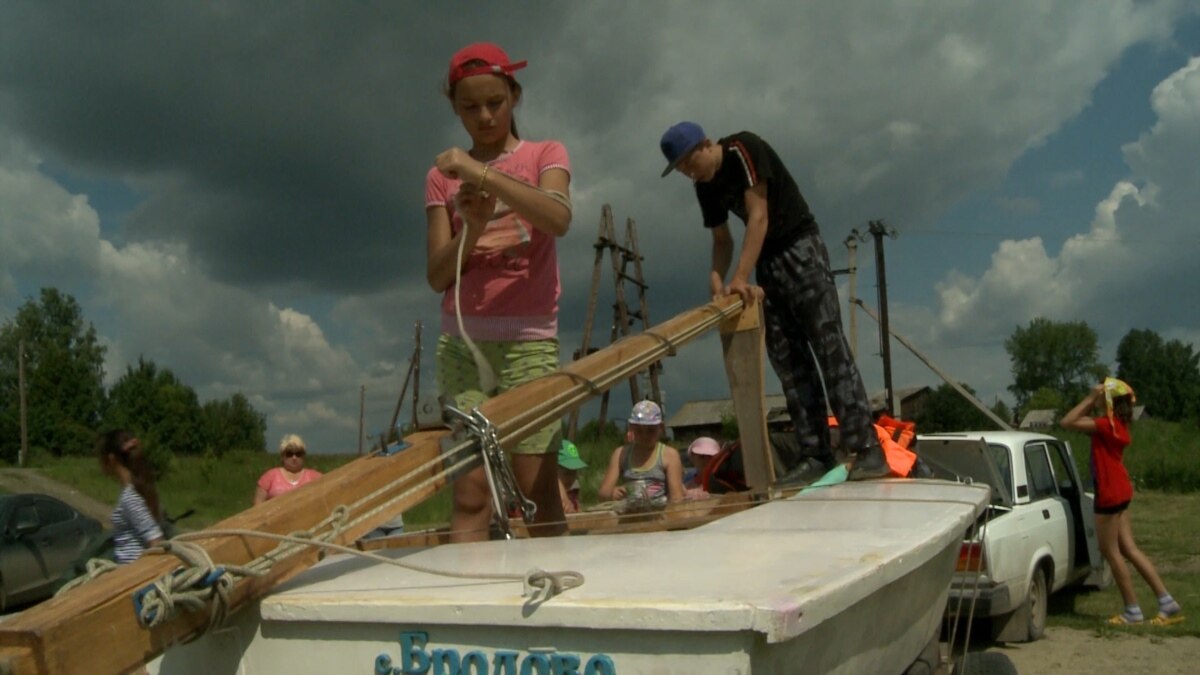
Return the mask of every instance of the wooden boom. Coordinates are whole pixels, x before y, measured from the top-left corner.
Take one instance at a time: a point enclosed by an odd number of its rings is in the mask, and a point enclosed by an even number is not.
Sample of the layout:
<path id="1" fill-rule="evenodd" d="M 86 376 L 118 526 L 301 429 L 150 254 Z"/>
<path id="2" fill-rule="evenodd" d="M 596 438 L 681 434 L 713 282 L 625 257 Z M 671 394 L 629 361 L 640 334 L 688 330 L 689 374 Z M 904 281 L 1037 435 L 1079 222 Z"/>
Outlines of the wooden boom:
<path id="1" fill-rule="evenodd" d="M 171 555 L 149 555 L 0 623 L 0 675 L 16 673 L 126 673 L 162 653 L 170 645 L 196 636 L 208 621 L 207 612 L 181 611 L 155 628 L 142 628 L 134 612 L 133 594 L 180 566 L 180 560 Z M 683 313 L 640 334 L 625 338 L 560 370 L 487 400 L 478 408 L 496 427 L 501 445 L 507 450 L 543 426 L 559 421 L 564 414 L 721 324 L 731 336 L 753 329 L 755 338 L 739 349 L 758 349 L 761 374 L 761 335 L 756 318 L 744 321 L 742 300 L 731 295 Z M 447 484 L 441 445 L 449 430 L 414 433 L 406 439 L 412 447 L 392 456 L 374 455 L 357 459 L 327 474 L 323 479 L 242 512 L 211 527 L 215 530 L 242 529 L 281 534 L 312 529 L 340 505 L 349 505 L 377 492 L 382 493 L 351 509 L 350 523 L 332 542 L 348 546 L 378 525 L 424 501 Z M 726 366 L 748 371 L 750 377 L 733 393 L 759 401 L 743 407 L 758 411 L 756 419 L 738 420 L 742 430 L 753 429 L 751 440 L 742 436 L 747 471 L 761 482 L 770 478 L 769 457 L 761 439 L 765 437 L 765 420 L 761 415 L 761 375 L 755 376 L 752 363 L 732 351 L 726 340 Z M 316 562 L 319 552 L 313 547 L 305 547 L 277 561 L 267 574 L 238 581 L 230 595 L 229 612 L 235 611 Z M 214 536 L 197 540 L 217 565 L 242 565 L 276 548 L 276 542 L 257 537 Z M 463 443 L 457 456 L 464 458 L 460 468 L 474 467 L 480 458 Z"/>

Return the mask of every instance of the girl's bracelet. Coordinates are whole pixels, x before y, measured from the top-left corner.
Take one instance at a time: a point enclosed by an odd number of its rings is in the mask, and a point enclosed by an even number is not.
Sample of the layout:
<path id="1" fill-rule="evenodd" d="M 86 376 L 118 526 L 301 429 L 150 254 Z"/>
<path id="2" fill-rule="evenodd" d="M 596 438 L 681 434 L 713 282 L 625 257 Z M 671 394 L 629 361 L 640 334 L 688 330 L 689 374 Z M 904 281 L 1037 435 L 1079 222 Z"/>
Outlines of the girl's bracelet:
<path id="1" fill-rule="evenodd" d="M 482 171 L 478 186 L 478 189 L 482 192 L 484 191 L 486 179 L 490 166 L 485 164 L 483 171 Z"/>

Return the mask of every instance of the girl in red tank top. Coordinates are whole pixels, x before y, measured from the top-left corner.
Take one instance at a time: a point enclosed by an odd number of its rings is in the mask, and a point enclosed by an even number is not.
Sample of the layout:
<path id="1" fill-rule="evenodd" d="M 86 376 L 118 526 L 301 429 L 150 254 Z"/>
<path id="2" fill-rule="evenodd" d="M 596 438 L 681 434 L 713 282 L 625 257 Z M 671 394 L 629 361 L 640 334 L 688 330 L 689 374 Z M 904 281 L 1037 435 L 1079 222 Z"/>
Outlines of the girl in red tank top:
<path id="1" fill-rule="evenodd" d="M 1132 412 L 1135 399 L 1132 387 L 1117 378 L 1107 378 L 1098 385 L 1078 404 L 1063 417 L 1060 423 L 1063 428 L 1089 434 L 1091 442 L 1091 464 L 1095 487 L 1095 515 L 1101 553 L 1109 564 L 1116 584 L 1125 603 L 1124 611 L 1108 619 L 1109 624 L 1126 625 L 1141 623 L 1144 617 L 1133 588 L 1132 578 L 1125 563 L 1127 559 L 1159 597 L 1159 613 L 1150 621 L 1155 625 L 1170 625 L 1183 620 L 1181 607 L 1168 592 L 1150 559 L 1138 548 L 1134 540 L 1128 508 L 1133 496 L 1132 483 L 1123 462 L 1123 453 L 1131 441 Z M 1093 408 L 1099 408 L 1102 414 L 1096 417 L 1088 417 Z"/>

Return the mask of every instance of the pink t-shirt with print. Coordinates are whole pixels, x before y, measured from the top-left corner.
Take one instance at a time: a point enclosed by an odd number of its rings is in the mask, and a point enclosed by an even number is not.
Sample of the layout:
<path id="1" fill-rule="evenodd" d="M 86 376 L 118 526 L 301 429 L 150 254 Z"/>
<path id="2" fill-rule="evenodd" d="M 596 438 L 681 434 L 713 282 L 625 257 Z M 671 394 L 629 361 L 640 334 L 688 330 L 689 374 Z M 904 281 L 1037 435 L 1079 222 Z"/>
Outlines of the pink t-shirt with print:
<path id="1" fill-rule="evenodd" d="M 259 479 L 257 486 L 265 491 L 268 500 L 300 486 L 311 482 L 324 475 L 317 470 L 305 468 L 295 482 L 291 481 L 282 467 L 275 467 L 266 471 Z"/>
<path id="2" fill-rule="evenodd" d="M 472 339 L 492 341 L 520 341 L 553 338 L 557 333 L 557 302 L 561 291 L 557 261 L 555 237 L 534 228 L 504 204 L 497 202 L 495 214 L 468 257 L 461 281 L 460 301 L 464 327 Z M 517 147 L 489 163 L 490 172 L 499 172 L 532 185 L 538 185 L 543 172 L 556 168 L 570 171 L 567 150 L 557 141 L 520 141 Z M 435 167 L 426 174 L 425 207 L 444 206 L 450 215 L 452 235 L 458 233 L 464 226 L 453 204 L 461 181 L 445 177 Z M 443 296 L 441 329 L 445 334 L 459 335 L 455 316 L 454 289 L 452 284 Z"/>

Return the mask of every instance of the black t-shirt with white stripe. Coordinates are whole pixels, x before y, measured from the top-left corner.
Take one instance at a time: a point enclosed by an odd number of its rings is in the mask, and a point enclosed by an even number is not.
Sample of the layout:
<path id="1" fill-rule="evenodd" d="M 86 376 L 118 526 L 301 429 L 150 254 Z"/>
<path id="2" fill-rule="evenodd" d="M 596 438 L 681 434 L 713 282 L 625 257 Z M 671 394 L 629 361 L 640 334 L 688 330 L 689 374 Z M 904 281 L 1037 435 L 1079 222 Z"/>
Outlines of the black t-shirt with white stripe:
<path id="1" fill-rule="evenodd" d="M 799 237 L 819 233 L 818 226 L 796 183 L 772 147 L 752 132 L 742 131 L 718 140 L 724 151 L 721 165 L 711 181 L 695 183 L 696 194 L 703 214 L 705 228 L 714 228 L 726 223 L 730 211 L 746 223 L 745 191 L 764 182 L 767 186 L 768 226 L 759 260 L 789 248 Z"/>

